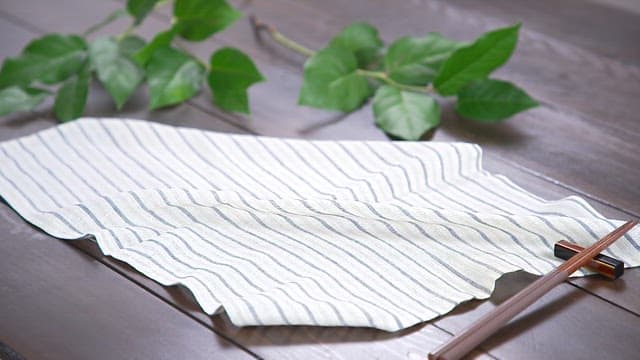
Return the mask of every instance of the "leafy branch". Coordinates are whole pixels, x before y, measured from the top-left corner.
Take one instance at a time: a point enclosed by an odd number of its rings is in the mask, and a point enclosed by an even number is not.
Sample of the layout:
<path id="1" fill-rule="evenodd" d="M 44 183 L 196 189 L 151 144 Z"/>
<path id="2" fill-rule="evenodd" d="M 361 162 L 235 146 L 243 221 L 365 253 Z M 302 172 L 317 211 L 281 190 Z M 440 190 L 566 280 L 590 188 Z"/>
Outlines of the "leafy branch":
<path id="1" fill-rule="evenodd" d="M 49 96 L 55 96 L 54 112 L 60 121 L 69 121 L 82 115 L 85 110 L 90 86 L 95 77 L 111 96 L 117 109 L 121 109 L 142 83 L 146 82 L 148 86 L 151 110 L 182 103 L 199 93 L 205 79 L 212 91 L 214 102 L 223 110 L 249 113 L 247 90 L 250 86 L 264 79 L 251 59 L 239 50 L 231 48 L 222 48 L 212 53 L 207 63 L 177 44 L 179 38 L 188 41 L 202 41 L 227 28 L 243 15 L 224 0 L 174 0 L 173 5 L 173 19 L 168 29 L 157 34 L 148 42 L 134 33 L 155 7 L 170 3 L 166 0 L 128 0 L 125 9 L 118 9 L 80 35 L 48 34 L 29 43 L 18 57 L 6 59 L 0 70 L 0 116 L 19 111 L 33 110 Z M 114 21 L 128 15 L 133 19 L 124 32 L 116 36 L 101 37 L 89 42 L 87 37 Z"/>
<path id="2" fill-rule="evenodd" d="M 418 140 L 427 132 L 439 126 L 441 119 L 441 109 L 436 97 L 457 96 L 456 110 L 462 116 L 481 122 L 498 122 L 539 104 L 523 90 L 509 82 L 488 78 L 492 72 L 507 62 L 517 45 L 520 24 L 487 32 L 471 43 L 453 41 L 437 33 L 430 33 L 423 37 L 401 37 L 385 48 L 376 28 L 366 23 L 355 23 L 346 27 L 333 38 L 326 47 L 317 51 L 311 50 L 280 33 L 277 29 L 252 17 L 252 23 L 256 32 L 266 31 L 276 42 L 308 57 L 304 65 L 304 79 L 298 100 L 299 104 L 318 108 L 350 112 L 359 109 L 371 98 L 377 126 L 390 135 L 407 140 Z"/>
<path id="3" fill-rule="evenodd" d="M 121 109 L 140 86 L 146 82 L 150 100 L 150 109 L 157 109 L 182 103 L 199 93 L 205 81 L 211 89 L 214 103 L 226 111 L 249 113 L 248 87 L 265 80 L 252 60 L 240 50 L 227 47 L 214 51 L 206 62 L 182 47 L 180 41 L 202 42 L 233 24 L 243 15 L 224 0 L 128 0 L 124 9 L 118 9 L 80 35 L 48 34 L 29 43 L 17 57 L 6 59 L 0 69 L 0 116 L 15 112 L 33 110 L 49 96 L 55 96 L 54 114 L 61 121 L 69 121 L 84 114 L 91 82 L 97 79 L 112 97 L 116 108 Z M 471 43 L 454 41 L 434 32 L 422 37 L 401 37 L 386 47 L 375 28 L 367 23 L 355 23 L 343 29 L 322 49 L 314 51 L 289 38 L 273 27 L 251 18 L 256 34 L 266 32 L 278 43 L 307 57 L 304 67 L 304 79 L 298 100 L 300 105 L 346 112 L 356 111 L 371 99 L 377 126 L 388 134 L 402 139 L 416 140 L 441 124 L 440 98 L 457 96 L 456 110 L 462 116 L 482 122 L 496 122 L 538 105 L 525 91 L 508 82 L 489 78 L 492 72 L 507 62 L 516 47 L 520 24 L 488 32 Z M 173 15 L 169 26 L 147 41 L 134 33 L 155 8 L 173 3 Z M 131 18 L 131 24 L 120 34 L 89 40 L 88 36 L 126 15 Z"/>

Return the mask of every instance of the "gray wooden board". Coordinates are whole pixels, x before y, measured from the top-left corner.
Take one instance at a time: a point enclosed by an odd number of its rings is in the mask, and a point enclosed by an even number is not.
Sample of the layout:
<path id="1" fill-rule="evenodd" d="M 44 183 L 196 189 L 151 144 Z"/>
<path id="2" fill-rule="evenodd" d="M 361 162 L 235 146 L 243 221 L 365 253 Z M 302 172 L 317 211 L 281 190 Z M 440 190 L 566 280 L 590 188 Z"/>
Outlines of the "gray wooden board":
<path id="1" fill-rule="evenodd" d="M 77 244 L 78 248 L 99 259 L 127 278 L 154 293 L 167 302 L 180 309 L 196 321 L 232 339 L 261 357 L 275 359 L 324 358 L 349 359 L 366 358 L 401 359 L 410 356 L 417 358 L 425 358 L 429 352 L 449 338 L 452 334 L 444 328 L 427 323 L 421 324 L 397 333 L 389 333 L 372 329 L 328 327 L 291 326 L 251 327 L 239 328 L 233 325 L 225 314 L 210 316 L 203 313 L 188 290 L 180 286 L 165 287 L 154 282 L 127 265 L 115 259 L 102 257 L 96 243 L 92 241 L 85 241 Z M 490 356 L 478 350 L 472 356 L 482 358 Z"/>
<path id="2" fill-rule="evenodd" d="M 99 262 L 76 249 L 41 233 L 27 224 L 5 205 L 0 204 L 0 339 L 28 359 L 121 359 L 130 358 L 163 359 L 210 359 L 214 358 L 237 359 L 253 358 L 250 354 L 186 317 L 176 308 L 169 306 L 152 294 L 128 281 Z"/>
<path id="3" fill-rule="evenodd" d="M 489 169 L 505 173 L 526 188 L 548 198 L 571 194 L 567 187 L 638 214 L 638 194 L 633 186 L 637 160 L 628 154 L 637 148 L 638 124 L 632 121 L 639 107 L 632 95 L 638 90 L 632 81 L 637 75 L 637 68 L 616 61 L 623 46 L 612 45 L 609 52 L 597 52 L 570 36 L 560 36 L 557 29 L 540 30 L 540 23 L 526 19 L 519 52 L 509 66 L 499 74 L 521 84 L 545 102 L 545 106 L 499 126 L 478 126 L 457 118 L 447 106 L 444 126 L 436 134 L 436 140 L 467 140 L 479 142 L 488 150 Z M 304 59 L 269 42 L 257 43 L 246 21 L 241 21 L 229 31 L 191 48 L 205 60 L 214 48 L 229 45 L 238 47 L 251 54 L 270 81 L 251 89 L 254 117 L 243 117 L 225 114 L 209 105 L 210 92 L 206 91 L 187 106 L 151 113 L 145 110 L 146 97 L 142 89 L 128 105 L 123 115 L 222 131 L 247 131 L 266 135 L 316 138 L 385 139 L 373 125 L 371 113 L 366 109 L 347 116 L 295 106 L 296 95 L 301 82 L 300 68 Z M 452 316 L 396 334 L 360 329 L 278 327 L 237 329 L 223 316 L 207 317 L 180 288 L 163 288 L 112 259 L 104 258 L 87 244 L 73 243 L 148 291 L 158 296 L 207 329 L 222 332 L 260 355 L 271 358 L 379 356 L 385 358 L 419 356 L 491 306 L 491 302 L 463 306 Z M 518 12 L 517 5 L 508 12 L 486 13 L 462 3 L 452 5 L 431 1 L 404 3 L 354 1 L 345 3 L 272 0 L 242 4 L 246 11 L 254 13 L 312 47 L 321 47 L 338 28 L 354 20 L 368 20 L 380 25 L 385 40 L 407 33 L 419 34 L 435 29 L 458 39 L 471 39 L 484 30 L 510 21 L 509 14 Z M 589 338 L 598 334 L 586 332 L 589 322 L 580 318 L 580 311 L 598 311 L 602 319 L 617 319 L 638 328 L 640 273 L 634 269 L 617 282 L 590 279 L 572 281 L 597 296 L 566 284 L 531 311 L 549 316 L 563 311 L 562 326 L 552 321 L 539 322 L 523 319 L 486 344 L 491 354 L 506 358 L 547 356 L 537 340 L 543 335 L 549 349 L 562 346 L 563 333 L 575 326 L 580 328 L 576 336 Z M 107 12 L 121 6 L 122 2 L 68 0 L 53 7 L 49 1 L 35 0 L 0 5 L 0 40 L 3 46 L 0 56 L 15 55 L 27 40 L 42 31 L 77 32 L 96 22 Z M 14 116 L 3 120 L 0 138 L 7 139 L 50 125 L 50 114 L 46 110 L 32 115 Z M 107 96 L 97 87 L 88 110 L 89 115 L 108 116 L 115 113 Z M 635 344 L 626 340 L 628 335 L 638 336 L 626 326 L 612 329 L 611 337 L 620 348 L 618 354 L 624 357 Z M 146 21 L 140 32 L 147 36 L 167 26 L 166 10 Z M 498 287 L 497 295 L 531 280 L 526 274 L 516 276 Z M 609 216 L 624 217 L 628 215 L 601 204 L 596 205 Z M 565 297 L 578 305 L 557 309 L 552 305 Z M 123 20 L 105 29 L 103 33 L 116 33 L 127 24 Z M 613 179 L 604 175 L 619 168 L 627 170 L 622 178 Z M 566 186 L 553 185 L 534 172 L 561 180 Z M 617 93 L 610 91 L 617 80 L 622 85 Z M 585 88 L 588 82 L 598 81 L 599 88 Z M 618 165 L 598 159 L 619 158 Z M 596 353 L 571 353 L 576 356 L 593 357 Z M 580 59 L 579 74 L 575 67 L 574 59 Z M 84 16 L 70 18 L 69 13 L 80 13 Z M 608 121 L 607 116 L 616 117 L 616 121 Z M 612 36 L 615 29 L 602 36 Z M 544 57 L 553 58 L 553 65 Z"/>
<path id="4" fill-rule="evenodd" d="M 567 184 L 588 195 L 606 200 L 636 213 L 640 213 L 640 189 L 636 185 L 640 169 L 629 165 L 637 161 L 634 154 L 634 146 L 640 142 L 640 124 L 636 119 L 640 104 L 635 100 L 640 94 L 640 69 L 586 51 L 571 44 L 528 30 L 525 23 L 520 47 L 513 59 L 497 76 L 517 82 L 545 104 L 541 107 L 517 116 L 505 124 L 495 125 L 478 124 L 459 118 L 450 105 L 445 108 L 443 131 L 460 140 L 477 142 L 503 157 Z M 507 24 L 504 20 L 480 17 L 463 8 L 454 7 L 435 1 L 395 3 L 391 19 L 378 9 L 382 6 L 367 6 L 367 1 L 353 1 L 339 5 L 330 1 L 305 3 L 287 0 L 254 2 L 247 10 L 312 48 L 322 47 L 338 29 L 354 20 L 367 20 L 380 25 L 382 36 L 388 39 L 407 34 L 423 34 L 434 29 L 455 38 L 468 40 L 491 28 Z M 266 39 L 263 45 L 257 44 L 247 23 L 236 25 L 228 32 L 217 37 L 217 42 L 195 44 L 191 48 L 200 56 L 207 58 L 214 44 L 238 46 L 262 62 L 258 64 L 268 78 L 276 80 L 256 85 L 252 91 L 254 114 L 252 118 L 229 118 L 254 132 L 277 136 L 317 137 L 316 131 L 323 131 L 322 123 L 349 122 L 352 117 L 364 117 L 371 122 L 370 111 L 359 111 L 345 117 L 331 112 L 320 112 L 296 106 L 297 92 L 301 84 L 302 58 L 277 48 Z M 206 93 L 194 100 L 204 108 L 210 107 L 210 96 Z M 355 136 L 354 132 L 342 132 L 343 136 Z M 157 26 L 161 29 L 165 22 L 160 21 Z M 288 16 L 292 11 L 300 16 Z M 612 163 L 603 159 L 616 159 Z M 155 26 L 151 20 L 148 26 Z"/>
<path id="5" fill-rule="evenodd" d="M 640 141 L 640 124 L 637 120 L 640 104 L 635 100 L 640 94 L 640 69 L 587 51 L 572 44 L 560 41 L 529 30 L 525 21 L 518 50 L 507 66 L 495 75 L 501 78 L 515 81 L 544 103 L 543 107 L 522 114 L 501 125 L 480 125 L 460 119 L 448 108 L 445 114 L 443 130 L 448 131 L 458 139 L 478 142 L 488 149 L 531 169 L 573 186 L 584 192 L 613 202 L 618 206 L 640 213 L 640 189 L 636 186 L 640 168 L 631 164 L 637 163 L 634 148 Z M 489 29 L 508 24 L 505 20 L 480 16 L 472 11 L 437 1 L 394 2 L 386 12 L 381 2 L 371 3 L 356 0 L 338 4 L 334 1 L 306 1 L 274 0 L 267 2 L 256 2 L 251 11 L 291 36 L 313 48 L 322 47 L 339 28 L 355 20 L 367 20 L 379 26 L 383 38 L 390 39 L 406 34 L 420 35 L 430 31 L 439 31 L 448 36 L 458 39 L 470 40 Z M 315 25 L 304 31 L 301 18 L 313 18 Z M 238 44 L 250 44 L 250 39 L 239 37 Z M 305 14 L 300 17 L 286 16 L 291 12 Z M 236 35 L 235 28 L 227 36 Z M 300 76 L 291 79 L 300 83 Z M 351 116 L 362 116 L 356 112 Z M 295 99 L 295 92 L 289 96 Z"/>
<path id="6" fill-rule="evenodd" d="M 524 21 L 530 29 L 556 39 L 576 45 L 597 54 L 604 55 L 608 57 L 627 64 L 640 65 L 640 48 L 637 43 L 640 36 L 640 2 L 631 3 L 635 8 L 635 12 L 629 11 L 614 2 L 606 1 L 599 3 L 581 0 L 565 0 L 561 1 L 545 0 L 530 1 L 524 0 L 486 0 L 481 2 L 470 0 L 447 0 L 449 4 L 460 5 L 486 16 L 497 17 L 508 22 Z"/>
<path id="7" fill-rule="evenodd" d="M 481 345 L 482 349 L 501 359 L 637 359 L 638 349 L 637 341 L 640 337 L 640 331 L 634 323 L 638 319 L 637 315 L 615 310 L 615 306 L 605 302 L 591 302 L 592 296 L 578 289 L 567 285 L 557 287 L 514 319 L 510 323 Z M 436 322 L 437 325 L 454 333 L 463 330 L 470 323 L 494 308 L 498 304 L 536 278 L 523 273 L 512 276 L 507 275 L 502 280 L 502 286 L 493 294 L 492 299 L 481 304 L 470 304 L 461 306 L 457 311 Z"/>
<path id="8" fill-rule="evenodd" d="M 180 287 L 163 287 L 155 283 L 119 261 L 107 258 L 107 262 L 128 277 L 178 307 L 186 311 L 197 320 L 226 334 L 258 354 L 268 358 L 298 358 L 304 355 L 310 358 L 321 355 L 333 358 L 354 358 L 359 357 L 400 358 L 403 350 L 419 355 L 425 355 L 437 342 L 429 339 L 440 339 L 442 335 L 437 329 L 453 334 L 536 278 L 523 272 L 509 275 L 499 281 L 494 295 L 486 302 L 475 301 L 461 306 L 450 315 L 434 322 L 436 328 L 429 323 L 395 334 L 388 334 L 380 331 L 357 329 L 299 327 L 260 327 L 238 328 L 232 325 L 225 316 L 210 317 L 202 313 L 187 291 Z M 597 294 L 604 287 L 621 295 L 631 309 L 623 309 L 567 284 L 561 286 L 539 303 L 534 305 L 523 317 L 511 326 L 518 331 L 504 331 L 498 334 L 482 347 L 489 355 L 500 358 L 539 358 L 553 351 L 553 359 L 597 358 L 590 347 L 565 347 L 566 337 L 584 340 L 576 341 L 576 345 L 589 339 L 608 334 L 597 341 L 616 344 L 606 349 L 611 358 L 628 358 L 628 354 L 636 348 L 634 338 L 639 335 L 636 323 L 640 320 L 633 309 L 637 310 L 636 291 L 628 292 L 629 288 L 638 288 L 636 279 L 640 273 L 637 269 L 630 271 L 622 278 L 615 282 L 592 277 L 588 280 L 572 280 L 592 285 Z M 526 181 L 526 187 L 537 194 L 552 198 L 570 195 L 570 191 L 554 186 L 543 180 L 531 177 L 516 168 L 506 166 L 501 162 L 488 158 L 485 166 L 493 171 Z M 101 254 L 94 243 L 82 243 L 81 248 L 99 258 Z M 594 203 L 596 208 L 609 216 L 619 216 L 619 212 L 602 204 Z M 572 306 L 558 306 L 565 298 Z M 591 313 L 588 318 L 581 317 L 584 311 Z M 542 317 L 547 321 L 533 321 Z"/>

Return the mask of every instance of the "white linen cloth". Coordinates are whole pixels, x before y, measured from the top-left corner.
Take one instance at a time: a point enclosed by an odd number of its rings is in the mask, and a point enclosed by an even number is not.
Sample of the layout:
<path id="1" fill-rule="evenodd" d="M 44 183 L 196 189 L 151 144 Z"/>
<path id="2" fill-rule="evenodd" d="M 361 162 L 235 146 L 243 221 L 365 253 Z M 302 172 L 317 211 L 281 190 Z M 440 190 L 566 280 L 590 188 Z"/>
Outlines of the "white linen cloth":
<path id="1" fill-rule="evenodd" d="M 543 275 L 561 262 L 552 255 L 553 244 L 561 238 L 587 246 L 622 223 L 604 218 L 583 200 L 575 196 L 548 202 L 521 189 L 505 177 L 483 171 L 480 146 L 460 143 L 410 142 L 310 141 L 225 134 L 166 126 L 143 121 L 85 118 L 0 144 L 0 195 L 24 218 L 51 235 L 64 239 L 77 239 L 91 233 L 104 253 L 130 264 L 149 277 L 165 285 L 182 284 L 191 291 L 204 311 L 211 314 L 223 308 L 235 325 L 282 325 L 363 326 L 395 331 L 444 314 L 463 301 L 490 297 L 496 278 L 519 269 Z M 635 267 L 640 264 L 640 231 L 635 229 L 612 246 L 608 253 Z"/>

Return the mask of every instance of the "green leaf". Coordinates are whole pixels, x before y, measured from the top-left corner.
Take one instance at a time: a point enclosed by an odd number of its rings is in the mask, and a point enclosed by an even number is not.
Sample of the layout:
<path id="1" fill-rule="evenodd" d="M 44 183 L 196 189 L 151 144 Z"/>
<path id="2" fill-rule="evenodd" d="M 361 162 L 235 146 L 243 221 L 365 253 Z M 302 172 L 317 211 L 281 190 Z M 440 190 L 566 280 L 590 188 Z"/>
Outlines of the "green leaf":
<path id="1" fill-rule="evenodd" d="M 64 80 L 78 71 L 86 59 L 86 43 L 81 37 L 73 35 L 65 36 L 57 34 L 51 34 L 33 41 L 27 45 L 19 57 L 6 59 L 0 71 L 0 89 L 13 85 L 24 87 L 37 80 L 47 84 L 53 84 Z"/>
<path id="2" fill-rule="evenodd" d="M 133 57 L 140 65 L 144 66 L 148 63 L 151 58 L 153 54 L 157 49 L 165 47 L 169 47 L 174 38 L 177 33 L 177 27 L 175 26 L 170 29 L 159 33 L 147 44 L 136 52 Z"/>
<path id="3" fill-rule="evenodd" d="M 249 113 L 249 109 L 247 89 L 252 85 L 265 79 L 250 58 L 239 50 L 231 48 L 223 48 L 212 54 L 210 61 L 210 73 L 208 79 L 208 83 L 213 93 L 215 103 L 221 108 L 227 111 Z"/>
<path id="4" fill-rule="evenodd" d="M 114 38 L 100 38 L 91 43 L 90 48 L 90 59 L 93 66 L 97 72 L 98 78 L 113 98 L 118 109 L 120 109 L 142 81 L 144 76 L 143 70 L 129 57 L 125 55 L 132 51 L 130 48 L 121 46 Z"/>
<path id="5" fill-rule="evenodd" d="M 134 24 L 136 25 L 140 24 L 153 9 L 156 4 L 160 0 L 127 0 L 126 8 L 129 13 L 134 19 Z"/>
<path id="6" fill-rule="evenodd" d="M 236 10 L 232 7 L 224 0 L 176 0 L 174 8 L 174 15 L 176 19 L 180 35 L 187 40 L 196 41 L 200 41 L 206 39 L 213 34 L 222 30 L 229 26 L 242 16 L 242 13 Z"/>
<path id="7" fill-rule="evenodd" d="M 49 94 L 51 93 L 45 90 L 33 88 L 22 89 L 22 88 L 16 86 L 13 86 L 0 90 L 0 116 L 1 116 L 20 111 L 28 111 L 33 109 L 41 103 Z"/>
<path id="8" fill-rule="evenodd" d="M 305 62 L 304 69 L 304 79 L 298 102 L 302 105 L 349 112 L 359 108 L 365 100 L 371 96 L 372 90 L 367 80 L 364 76 L 357 74 L 357 61 L 354 55 L 350 52 L 341 48 L 328 47 L 316 53 Z"/>
<path id="9" fill-rule="evenodd" d="M 441 111 L 438 102 L 434 99 L 426 95 L 407 91 L 403 91 L 391 86 L 385 85 L 378 89 L 373 100 L 373 108 L 377 126 L 387 133 L 406 140 L 419 140 L 424 133 L 440 124 L 440 119 Z"/>
<path id="10" fill-rule="evenodd" d="M 161 48 L 154 52 L 147 66 L 147 73 L 151 99 L 151 109 L 155 109 L 183 102 L 197 94 L 201 87 L 202 82 L 204 78 L 205 68 L 198 61 L 189 55 L 172 47 Z"/>
<path id="11" fill-rule="evenodd" d="M 461 115 L 468 118 L 484 122 L 496 122 L 507 118 L 517 113 L 539 105 L 536 101 L 529 96 L 526 92 L 509 82 L 497 80 L 485 79 L 474 81 L 460 91 L 458 95 L 458 102 L 456 108 L 457 112 Z"/>
<path id="12" fill-rule="evenodd" d="M 473 80 L 484 78 L 507 61 L 513 52 L 517 44 L 520 24 L 514 26 L 503 28 L 486 33 L 470 45 L 459 49 L 452 54 L 444 63 L 434 82 L 435 87 L 441 95 L 452 95 L 456 94 L 466 85 Z"/>
<path id="13" fill-rule="evenodd" d="M 127 57 L 131 58 L 137 53 L 146 45 L 146 41 L 142 38 L 138 36 L 134 35 L 128 35 L 119 41 L 119 49 L 121 54 Z"/>
<path id="14" fill-rule="evenodd" d="M 376 61 L 383 46 L 383 42 L 380 38 L 377 29 L 366 23 L 353 23 L 345 28 L 331 40 L 329 47 L 340 47 L 352 52 L 355 56 L 358 63 L 358 67 L 364 68 Z"/>
<path id="15" fill-rule="evenodd" d="M 409 85 L 425 85 L 431 82 L 439 71 L 442 64 L 453 52 L 466 44 L 448 39 L 437 33 L 431 33 L 426 36 L 421 38 L 413 37 L 402 37 L 391 44 L 384 58 L 385 70 L 394 81 Z"/>
<path id="16" fill-rule="evenodd" d="M 66 122 L 80 117 L 84 112 L 86 106 L 88 95 L 88 90 L 91 78 L 88 63 L 75 75 L 67 80 L 58 90 L 55 101 L 55 113 L 58 120 L 62 122 Z"/>

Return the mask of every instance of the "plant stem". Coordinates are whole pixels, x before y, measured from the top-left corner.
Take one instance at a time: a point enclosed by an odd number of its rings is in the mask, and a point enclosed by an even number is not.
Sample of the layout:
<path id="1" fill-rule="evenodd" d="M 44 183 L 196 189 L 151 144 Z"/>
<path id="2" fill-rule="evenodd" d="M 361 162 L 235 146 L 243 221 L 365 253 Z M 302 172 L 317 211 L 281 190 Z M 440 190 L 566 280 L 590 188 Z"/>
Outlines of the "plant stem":
<path id="1" fill-rule="evenodd" d="M 114 21 L 121 17 L 126 15 L 127 13 L 125 9 L 117 9 L 111 13 L 101 21 L 98 23 L 92 26 L 83 32 L 83 36 L 87 36 L 95 32 Z"/>
<path id="2" fill-rule="evenodd" d="M 121 41 L 132 33 L 137 27 L 137 25 L 133 24 L 132 24 L 126 28 L 124 32 L 117 36 L 117 41 L 119 42 Z"/>
<path id="3" fill-rule="evenodd" d="M 141 24 L 137 24 L 136 25 L 135 20 L 124 32 L 119 35 L 118 34 L 117 40 L 120 41 L 126 37 L 133 33 L 133 31 Z M 158 2 L 154 5 L 153 11 L 154 11 L 168 3 L 169 3 L 169 0 L 162 0 Z M 123 10 L 125 15 L 128 12 L 124 9 L 120 9 L 122 12 Z M 173 24 L 173 20 L 172 18 L 172 22 Z"/>
<path id="4" fill-rule="evenodd" d="M 284 46 L 302 54 L 308 57 L 312 56 L 316 53 L 314 51 L 288 38 L 278 31 L 274 29 L 273 31 L 269 31 L 274 40 Z"/>
<path id="5" fill-rule="evenodd" d="M 316 52 L 287 37 L 280 32 L 274 27 L 270 25 L 260 22 L 256 17 L 252 15 L 250 19 L 252 26 L 256 34 L 259 34 L 260 31 L 266 31 L 272 38 L 274 40 L 283 46 L 301 54 L 308 57 L 313 56 Z"/>
<path id="6" fill-rule="evenodd" d="M 185 47 L 179 40 L 178 38 L 174 43 L 175 46 L 187 54 L 188 54 L 202 66 L 206 69 L 207 72 L 211 71 L 210 70 L 210 65 L 201 59 L 201 58 L 194 54 Z"/>
<path id="7" fill-rule="evenodd" d="M 259 36 L 260 31 L 266 31 L 271 37 L 274 40 L 283 46 L 308 57 L 313 56 L 315 52 L 280 33 L 275 27 L 260 21 L 253 15 L 249 17 L 256 36 Z M 389 77 L 387 73 L 380 71 L 374 71 L 363 69 L 357 69 L 356 74 L 370 78 L 379 80 L 399 89 L 409 91 L 423 93 L 435 93 L 432 85 L 424 86 L 420 86 L 406 85 L 398 82 Z"/>
<path id="8" fill-rule="evenodd" d="M 425 86 L 416 86 L 403 84 L 396 81 L 389 77 L 387 73 L 380 71 L 374 71 L 362 69 L 357 69 L 356 74 L 379 80 L 399 89 L 408 91 L 424 93 L 434 93 L 434 89 L 431 85 Z"/>

